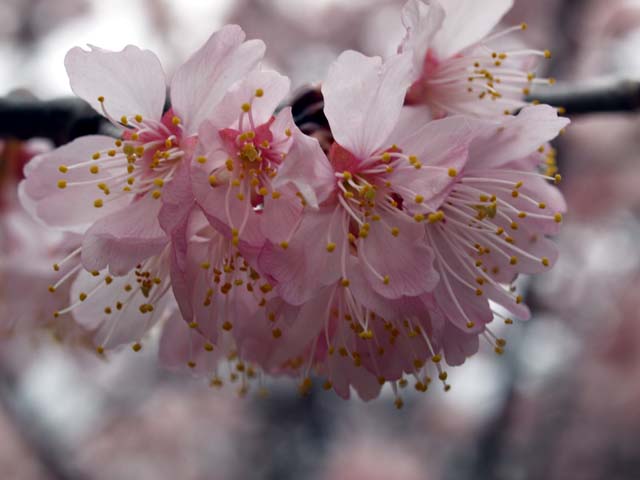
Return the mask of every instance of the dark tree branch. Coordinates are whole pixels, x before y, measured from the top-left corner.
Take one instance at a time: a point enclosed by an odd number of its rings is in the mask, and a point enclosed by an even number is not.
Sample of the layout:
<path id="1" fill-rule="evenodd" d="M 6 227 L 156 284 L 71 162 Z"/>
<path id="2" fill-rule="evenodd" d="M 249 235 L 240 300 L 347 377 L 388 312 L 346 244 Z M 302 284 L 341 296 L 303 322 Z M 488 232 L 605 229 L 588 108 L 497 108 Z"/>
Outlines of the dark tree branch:
<path id="1" fill-rule="evenodd" d="M 640 110 L 640 82 L 629 80 L 618 80 L 596 85 L 579 85 L 561 84 L 543 89 L 531 96 L 529 100 L 535 100 L 555 106 L 563 107 L 567 115 L 573 115 L 597 113 L 632 112 Z"/>
<path id="2" fill-rule="evenodd" d="M 62 145 L 80 136 L 99 133 L 105 133 L 109 131 L 110 124 L 85 102 L 76 98 L 67 98 L 44 101 L 33 99 L 5 98 L 0 99 L 0 138 L 7 137 L 23 140 L 37 137 L 51 139 L 55 145 Z"/>
<path id="3" fill-rule="evenodd" d="M 67 98 L 44 101 L 32 99 L 5 98 L 0 98 L 0 138 L 15 138 L 25 140 L 36 137 L 51 139 L 57 145 L 62 145 L 80 136 L 99 133 L 114 134 L 113 127 L 85 102 L 77 98 Z M 634 112 L 640 110 L 640 82 L 628 80 L 620 80 L 598 85 L 573 86 L 568 84 L 542 89 L 528 99 L 564 108 L 567 115 L 613 112 Z M 304 128 L 308 125 L 326 127 L 327 122 L 322 109 L 323 102 L 321 94 L 318 89 L 311 88 L 300 91 L 291 102 L 296 123 Z"/>

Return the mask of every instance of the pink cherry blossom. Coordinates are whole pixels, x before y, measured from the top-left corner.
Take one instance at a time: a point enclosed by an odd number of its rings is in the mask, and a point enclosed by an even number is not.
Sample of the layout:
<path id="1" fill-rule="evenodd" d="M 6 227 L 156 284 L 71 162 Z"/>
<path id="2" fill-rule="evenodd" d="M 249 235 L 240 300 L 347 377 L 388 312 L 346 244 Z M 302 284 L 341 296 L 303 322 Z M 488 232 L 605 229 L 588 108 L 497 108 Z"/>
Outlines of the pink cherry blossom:
<path id="1" fill-rule="evenodd" d="M 255 209 L 269 198 L 276 200 L 283 194 L 272 185 L 279 168 L 292 144 L 293 121 L 289 107 L 284 109 L 274 116 L 274 111 L 289 92 L 289 79 L 275 72 L 256 70 L 250 74 L 227 94 L 212 115 L 200 128 L 201 153 L 193 163 L 192 174 L 194 196 L 211 221 L 226 229 L 235 245 L 242 241 L 259 248 L 264 240 L 260 230 L 261 216 Z"/>
<path id="2" fill-rule="evenodd" d="M 497 315 L 509 323 L 513 321 L 494 309 L 488 300 L 503 307 L 519 318 L 528 319 L 529 313 L 520 296 L 509 286 L 520 273 L 535 274 L 548 270 L 557 260 L 557 248 L 545 235 L 556 233 L 566 208 L 562 195 L 549 181 L 559 181 L 555 166 L 554 151 L 547 145 L 570 121 L 558 117 L 553 107 L 542 106 L 526 107 L 517 117 L 509 117 L 489 128 L 470 145 L 468 161 L 458 175 L 455 182 L 446 189 L 446 196 L 437 211 L 431 214 L 426 225 L 427 236 L 436 256 L 435 265 L 441 279 L 433 294 L 437 308 L 449 323 L 473 335 L 483 333 L 500 354 L 504 347 L 503 340 L 495 338 L 485 326 Z M 465 359 L 452 355 L 452 364 L 460 363 Z"/>
<path id="3" fill-rule="evenodd" d="M 350 385 L 365 399 L 376 397 L 382 383 L 399 381 L 406 372 L 427 378 L 426 360 L 433 357 L 440 361 L 442 321 L 435 325 L 421 297 L 437 285 L 431 249 L 427 245 L 423 223 L 441 202 L 443 193 L 466 162 L 468 148 L 476 128 L 464 119 L 455 117 L 425 124 L 424 109 L 403 108 L 404 90 L 409 84 L 410 57 L 403 55 L 386 62 L 347 51 L 335 62 L 323 87 L 326 114 L 335 140 L 327 159 L 316 140 L 295 132 L 293 144 L 274 182 L 278 188 L 297 190 L 301 200 L 292 192 L 278 201 L 293 206 L 279 209 L 284 219 L 264 231 L 269 241 L 259 256 L 260 267 L 272 279 L 281 298 L 267 304 L 275 340 L 256 351 L 253 360 L 269 370 L 287 365 L 304 378 L 313 366 L 327 376 L 329 384 L 342 396 L 348 396 Z M 265 217 L 276 202 L 264 206 Z M 253 336 L 267 338 L 262 332 L 254 331 Z M 419 389 L 429 383 L 421 379 Z M 308 194 L 310 178 L 313 192 Z"/>
<path id="4" fill-rule="evenodd" d="M 36 216 L 51 226 L 84 233 L 82 259 L 84 267 L 89 270 L 100 270 L 108 266 L 114 274 L 124 275 L 144 259 L 161 253 L 169 240 L 159 221 L 165 192 L 169 198 L 181 197 L 184 182 L 172 182 L 176 178 L 187 175 L 200 124 L 210 115 L 230 87 L 254 68 L 265 52 L 263 42 L 255 40 L 244 42 L 244 34 L 238 26 L 227 26 L 216 33 L 176 72 L 170 85 L 172 108 L 163 115 L 167 85 L 162 67 L 153 52 L 129 46 L 120 52 L 112 52 L 93 47 L 88 52 L 76 47 L 67 54 L 65 61 L 72 89 L 123 132 L 117 140 L 103 136 L 82 137 L 50 153 L 37 157 L 25 168 L 26 179 L 22 186 L 24 202 Z M 187 202 L 180 210 L 170 201 L 167 225 L 173 225 L 189 213 L 190 206 Z"/>
<path id="5" fill-rule="evenodd" d="M 53 285 L 53 290 L 72 280 L 70 305 L 55 312 L 56 318 L 70 312 L 82 326 L 96 331 L 94 340 L 99 351 L 125 343 L 133 343 L 134 351 L 140 348 L 142 337 L 155 324 L 171 313 L 173 303 L 169 278 L 173 246 L 171 239 L 178 236 L 193 206 L 190 179 L 190 162 L 197 143 L 197 130 L 224 97 L 229 88 L 254 68 L 265 51 L 261 41 L 244 41 L 244 34 L 238 26 L 228 26 L 213 35 L 176 73 L 171 83 L 171 110 L 162 114 L 167 87 L 163 70 L 153 53 L 129 46 L 119 53 L 93 48 L 88 52 L 75 48 L 68 53 L 65 61 L 73 90 L 124 131 L 118 140 L 102 136 L 83 137 L 50 153 L 35 158 L 26 168 L 26 179 L 21 186 L 23 203 L 37 217 L 51 226 L 83 233 L 82 245 L 55 266 L 68 271 Z"/>
<path id="6" fill-rule="evenodd" d="M 409 0 L 403 9 L 402 20 L 406 30 L 406 35 L 400 47 L 401 51 L 412 52 L 415 80 L 407 96 L 408 104 L 427 104 L 436 117 L 458 113 L 476 116 L 493 116 L 512 112 L 526 105 L 524 98 L 535 84 L 551 84 L 553 79 L 538 79 L 532 70 L 536 58 L 550 58 L 550 51 L 525 48 L 513 42 L 504 43 L 504 37 L 519 30 L 528 28 L 523 24 L 490 34 L 513 4 L 513 0 L 493 0 L 486 2 L 477 2 L 473 0 Z"/>

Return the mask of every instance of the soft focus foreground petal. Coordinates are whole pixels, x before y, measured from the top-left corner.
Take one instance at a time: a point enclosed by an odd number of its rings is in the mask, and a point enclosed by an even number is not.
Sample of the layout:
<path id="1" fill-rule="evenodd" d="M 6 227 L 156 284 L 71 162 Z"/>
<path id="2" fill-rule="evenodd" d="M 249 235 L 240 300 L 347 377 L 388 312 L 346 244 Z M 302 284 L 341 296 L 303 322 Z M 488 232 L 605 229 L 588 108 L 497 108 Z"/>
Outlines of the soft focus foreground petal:
<path id="1" fill-rule="evenodd" d="M 438 0 L 445 11 L 445 17 L 440 29 L 433 39 L 433 48 L 438 58 L 444 59 L 452 56 L 482 39 L 497 25 L 505 14 L 512 6 L 514 0 L 486 0 L 482 1 L 472 0 Z"/>
<path id="2" fill-rule="evenodd" d="M 279 170 L 273 184 L 278 188 L 289 183 L 293 184 L 309 204 L 314 208 L 327 199 L 336 187 L 336 179 L 332 168 L 317 139 L 305 135 L 296 127 L 293 131 L 293 143 L 282 166 Z"/>
<path id="3" fill-rule="evenodd" d="M 346 51 L 334 62 L 322 87 L 325 105 L 324 110 L 336 142 L 360 159 L 365 159 L 385 144 L 388 137 L 396 125 L 403 104 L 406 91 L 411 83 L 412 60 L 410 54 L 396 55 L 390 58 L 383 64 L 382 59 L 378 57 L 368 57 L 354 51 Z"/>
<path id="4" fill-rule="evenodd" d="M 414 79 L 421 75 L 424 62 L 433 37 L 441 27 L 445 17 L 445 13 L 442 7 L 437 1 L 409 0 L 404 6 L 402 12 L 402 23 L 406 30 L 405 36 L 400 47 L 400 52 L 409 52 L 413 55 Z"/>
<path id="5" fill-rule="evenodd" d="M 110 271 L 115 275 L 124 275 L 141 261 L 152 256 L 160 253 L 166 245 L 169 239 L 160 226 L 158 216 L 163 203 L 147 195 L 129 206 L 99 220 L 87 231 L 82 244 L 82 261 L 85 268 L 90 271 L 103 269 L 108 266 Z"/>
<path id="6" fill-rule="evenodd" d="M 517 116 L 511 116 L 495 125 L 488 124 L 486 133 L 478 137 L 472 144 L 470 150 L 470 159 L 467 165 L 467 169 L 482 168 L 495 168 L 503 166 L 509 162 L 527 157 L 537 149 L 556 137 L 560 131 L 570 123 L 569 119 L 558 116 L 556 109 L 547 105 L 536 105 L 523 108 Z"/>
<path id="7" fill-rule="evenodd" d="M 176 72 L 171 83 L 171 96 L 172 106 L 177 115 L 183 120 L 186 134 L 189 135 L 197 132 L 200 124 L 209 117 L 232 85 L 249 73 L 263 57 L 265 49 L 264 42 L 257 40 L 244 42 L 245 34 L 238 25 L 228 25 L 212 35 L 202 47 L 189 58 Z"/>
<path id="8" fill-rule="evenodd" d="M 104 97 L 103 106 L 111 117 L 118 120 L 123 116 L 130 117 L 138 114 L 153 120 L 160 120 L 166 98 L 166 81 L 164 72 L 158 59 L 153 52 L 129 45 L 119 52 L 114 52 L 93 47 L 88 52 L 76 46 L 68 52 L 65 58 L 65 64 L 73 92 L 86 101 L 101 114 L 103 113 L 99 97 Z"/>
<path id="9" fill-rule="evenodd" d="M 232 87 L 220 102 L 210 117 L 212 123 L 216 129 L 233 128 L 238 130 L 238 120 L 242 111 L 242 106 L 247 103 L 251 105 L 251 114 L 255 125 L 261 125 L 265 123 L 272 117 L 273 113 L 289 93 L 290 81 L 287 77 L 274 71 L 255 70 L 249 73 L 247 77 Z M 245 117 L 245 128 L 248 122 Z"/>
<path id="10" fill-rule="evenodd" d="M 81 137 L 53 151 L 37 156 L 24 167 L 25 178 L 20 185 L 20 196 L 23 206 L 34 216 L 47 225 L 79 233 L 84 232 L 88 226 L 96 220 L 117 210 L 127 203 L 129 199 L 120 197 L 104 203 L 103 208 L 95 208 L 94 203 L 103 193 L 97 186 L 100 181 L 108 179 L 127 172 L 124 168 L 101 169 L 96 175 L 90 172 L 89 165 L 76 168 L 70 168 L 77 164 L 90 162 L 93 154 L 98 151 L 113 148 L 114 138 L 96 135 Z M 60 167 L 68 169 L 64 174 L 59 171 Z"/>

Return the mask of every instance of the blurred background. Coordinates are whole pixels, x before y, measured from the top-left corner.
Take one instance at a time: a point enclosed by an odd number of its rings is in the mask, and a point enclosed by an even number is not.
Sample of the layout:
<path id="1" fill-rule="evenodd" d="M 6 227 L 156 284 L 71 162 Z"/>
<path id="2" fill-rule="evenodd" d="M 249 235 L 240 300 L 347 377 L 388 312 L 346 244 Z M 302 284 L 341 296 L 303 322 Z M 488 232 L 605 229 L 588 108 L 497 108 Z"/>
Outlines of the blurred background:
<path id="1" fill-rule="evenodd" d="M 60 254 L 61 235 L 43 232 L 17 205 L 15 189 L 24 161 L 51 145 L 47 140 L 0 140 L 0 479 L 30 480 L 83 479 L 189 480 L 282 479 L 342 480 L 621 479 L 640 479 L 640 120 L 636 112 L 578 115 L 556 145 L 569 211 L 560 237 L 561 260 L 551 272 L 525 283 L 534 318 L 525 324 L 495 327 L 509 342 L 507 353 L 498 358 L 488 346 L 451 374 L 452 391 L 445 393 L 436 388 L 421 396 L 407 387 L 404 410 L 396 411 L 390 391 L 374 402 L 344 401 L 320 390 L 302 399 L 292 382 L 272 382 L 265 397 L 253 392 L 240 401 L 233 385 L 217 391 L 203 380 L 160 370 L 152 343 L 139 354 L 127 349 L 104 360 L 82 348 L 85 338 L 73 325 L 49 325 L 46 287 L 50 282 L 51 264 Z M 262 38 L 267 44 L 268 64 L 291 77 L 295 88 L 323 78 L 329 65 L 343 49 L 353 48 L 372 55 L 392 52 L 402 35 L 399 17 L 402 1 L 387 0 L 0 0 L 0 98 L 55 99 L 71 95 L 62 59 L 71 46 L 91 44 L 114 50 L 131 43 L 156 51 L 169 74 L 216 29 L 225 23 L 239 23 L 251 38 Z M 554 51 L 546 73 L 569 85 L 640 77 L 640 0 L 517 0 L 504 24 L 529 23 L 523 39 L 533 47 Z"/>

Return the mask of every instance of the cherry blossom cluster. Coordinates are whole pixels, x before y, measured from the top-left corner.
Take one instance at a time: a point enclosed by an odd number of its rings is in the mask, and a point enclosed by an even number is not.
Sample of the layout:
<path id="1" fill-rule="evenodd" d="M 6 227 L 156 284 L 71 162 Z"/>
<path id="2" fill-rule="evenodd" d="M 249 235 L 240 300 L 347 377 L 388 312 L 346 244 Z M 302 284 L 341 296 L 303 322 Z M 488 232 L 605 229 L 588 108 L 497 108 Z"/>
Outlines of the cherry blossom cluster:
<path id="1" fill-rule="evenodd" d="M 164 364 L 206 376 L 214 386 L 234 381 L 242 394 L 267 375 L 295 377 L 303 394 L 312 387 L 312 377 L 345 399 L 353 388 L 362 399 L 373 399 L 389 383 L 401 407 L 400 388 L 411 382 L 417 391 L 426 391 L 434 377 L 448 390 L 447 370 L 477 352 L 481 338 L 502 354 L 506 343 L 489 328 L 492 321 L 511 322 L 531 315 L 513 284 L 518 275 L 544 272 L 556 262 L 557 250 L 547 236 L 557 232 L 566 206 L 559 191 L 554 149 L 549 144 L 568 123 L 552 106 L 528 104 L 524 99 L 538 80 L 531 69 L 550 52 L 500 45 L 519 45 L 512 37 L 524 24 L 493 33 L 512 0 L 410 0 L 401 13 L 406 33 L 396 54 L 384 59 L 346 50 L 335 60 L 321 86 L 329 140 L 297 127 L 290 107 L 281 107 L 291 90 L 288 78 L 261 65 L 266 46 L 259 40 L 246 40 L 241 28 L 232 24 L 218 31 L 176 71 L 168 85 L 159 60 L 152 52 L 128 45 L 123 51 L 72 48 L 64 59 L 72 89 L 120 130 L 119 138 L 97 135 L 83 137 L 35 158 L 27 165 L 19 196 L 26 210 L 48 226 L 74 235 L 66 255 L 53 266 L 58 278 L 49 288 L 53 296 L 65 291 L 65 306 L 52 313 L 56 319 L 69 315 L 90 332 L 98 355 L 127 344 L 138 352 L 155 326 L 162 329 L 159 355 Z"/>

